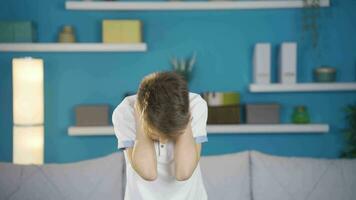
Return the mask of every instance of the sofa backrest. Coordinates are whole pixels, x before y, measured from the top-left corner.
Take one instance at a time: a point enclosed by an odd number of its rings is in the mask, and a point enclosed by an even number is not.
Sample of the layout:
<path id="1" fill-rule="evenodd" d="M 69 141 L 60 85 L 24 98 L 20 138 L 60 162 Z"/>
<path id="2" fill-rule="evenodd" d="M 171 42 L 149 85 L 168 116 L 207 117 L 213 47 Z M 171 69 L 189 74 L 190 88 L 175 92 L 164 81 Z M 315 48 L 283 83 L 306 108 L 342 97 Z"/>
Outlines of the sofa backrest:
<path id="1" fill-rule="evenodd" d="M 31 200 L 87 200 L 92 199 L 119 200 L 123 200 L 124 188 L 123 180 L 124 170 L 124 158 L 122 153 L 118 152 L 107 156 L 95 159 L 67 164 L 48 164 L 39 166 L 35 165 L 17 165 L 6 163 L 0 163 L 0 200 L 22 200 L 26 199 Z"/>
<path id="2" fill-rule="evenodd" d="M 216 200 L 251 200 L 250 179 L 249 156 L 249 152 L 241 152 L 243 153 L 238 153 L 215 156 L 206 156 L 202 157 L 200 161 L 200 165 L 202 173 L 203 180 L 208 194 L 209 199 Z"/>
<path id="3" fill-rule="evenodd" d="M 274 156 L 254 151 L 215 156 L 203 156 L 200 163 L 203 179 L 209 198 L 213 200 L 290 200 L 353 200 L 356 195 L 356 160 L 297 158 Z M 8 163 L 0 163 L 0 200 L 75 200 L 88 199 L 123 200 L 125 183 L 125 160 L 122 152 L 117 152 L 101 158 L 66 164 L 48 164 L 40 166 L 30 165 L 16 165 Z"/>
<path id="4" fill-rule="evenodd" d="M 301 158 L 287 157 L 273 156 L 254 151 L 251 154 L 252 184 L 253 200 L 351 200 L 356 199 L 356 160 L 336 159 L 323 159 Z"/>

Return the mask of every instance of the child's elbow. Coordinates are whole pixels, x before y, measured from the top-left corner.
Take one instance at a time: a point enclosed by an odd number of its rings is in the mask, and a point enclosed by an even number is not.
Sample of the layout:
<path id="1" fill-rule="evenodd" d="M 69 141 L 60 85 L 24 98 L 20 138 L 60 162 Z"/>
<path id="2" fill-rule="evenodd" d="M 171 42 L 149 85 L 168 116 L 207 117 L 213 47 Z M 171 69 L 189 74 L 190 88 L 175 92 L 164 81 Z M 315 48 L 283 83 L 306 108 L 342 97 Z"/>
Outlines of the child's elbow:
<path id="1" fill-rule="evenodd" d="M 158 175 L 157 176 L 157 171 L 156 167 L 151 167 L 147 166 L 143 167 L 138 167 L 141 166 L 135 163 L 133 159 L 132 166 L 133 168 L 138 175 L 143 179 L 147 181 L 152 181 L 156 180 Z"/>
<path id="2" fill-rule="evenodd" d="M 157 178 L 157 172 L 153 171 L 154 172 L 140 174 L 141 178 L 142 178 L 147 181 L 155 181 Z"/>
<path id="3" fill-rule="evenodd" d="M 192 175 L 192 172 L 187 171 L 185 172 L 176 172 L 175 177 L 177 181 L 185 181 L 189 179 Z"/>
<path id="4" fill-rule="evenodd" d="M 153 181 L 157 179 L 157 170 L 156 170 L 153 168 L 147 168 L 147 167 L 142 169 L 135 167 L 137 165 L 133 164 L 133 168 L 139 176 L 143 179 L 147 181 Z"/>

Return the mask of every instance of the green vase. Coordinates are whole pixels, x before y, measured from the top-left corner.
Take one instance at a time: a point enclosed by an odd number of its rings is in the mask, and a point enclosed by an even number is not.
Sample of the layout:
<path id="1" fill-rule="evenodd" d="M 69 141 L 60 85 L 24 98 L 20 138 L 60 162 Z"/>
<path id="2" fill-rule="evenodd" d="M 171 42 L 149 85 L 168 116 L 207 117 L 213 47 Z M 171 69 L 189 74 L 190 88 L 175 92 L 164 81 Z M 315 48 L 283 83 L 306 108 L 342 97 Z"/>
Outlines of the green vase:
<path id="1" fill-rule="evenodd" d="M 295 109 L 294 110 L 292 116 L 292 122 L 296 124 L 305 124 L 310 123 L 310 119 L 307 108 L 304 106 L 297 106 L 293 108 Z"/>

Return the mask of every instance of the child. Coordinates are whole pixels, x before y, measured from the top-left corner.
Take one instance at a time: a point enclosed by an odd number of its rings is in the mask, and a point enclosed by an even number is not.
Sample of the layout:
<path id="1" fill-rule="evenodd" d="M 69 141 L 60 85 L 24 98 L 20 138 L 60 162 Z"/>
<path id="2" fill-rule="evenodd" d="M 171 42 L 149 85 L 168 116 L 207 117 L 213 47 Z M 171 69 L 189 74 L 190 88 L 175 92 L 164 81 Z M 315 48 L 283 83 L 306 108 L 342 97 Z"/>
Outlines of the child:
<path id="1" fill-rule="evenodd" d="M 126 97 L 115 109 L 112 116 L 112 120 L 118 141 L 118 148 L 123 148 L 126 162 L 126 172 L 127 180 L 125 194 L 125 200 L 207 200 L 207 195 L 203 183 L 199 163 L 201 148 L 201 143 L 207 141 L 206 131 L 207 113 L 207 104 L 199 94 L 192 93 L 188 91 L 187 84 L 181 76 L 173 72 L 162 72 L 151 74 L 145 77 L 140 84 L 139 89 L 137 94 Z"/>

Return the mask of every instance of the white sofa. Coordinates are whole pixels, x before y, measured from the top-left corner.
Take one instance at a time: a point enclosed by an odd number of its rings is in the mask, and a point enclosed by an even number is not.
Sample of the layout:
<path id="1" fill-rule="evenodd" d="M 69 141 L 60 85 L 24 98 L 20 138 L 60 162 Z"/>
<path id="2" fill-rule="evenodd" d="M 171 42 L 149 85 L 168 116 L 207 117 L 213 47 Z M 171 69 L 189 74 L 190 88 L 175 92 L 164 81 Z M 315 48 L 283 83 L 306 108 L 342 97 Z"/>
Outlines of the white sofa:
<path id="1" fill-rule="evenodd" d="M 314 200 L 356 200 L 356 160 L 296 158 L 273 156 L 254 151 L 243 152 L 218 156 L 210 156 L 202 157 L 200 165 L 201 165 L 205 185 L 210 200 Z M 125 172 L 124 157 L 120 151 L 101 158 L 67 164 L 48 164 L 40 166 L 24 166 L 5 163 L 0 163 L 0 200 L 79 200 L 83 199 L 88 200 L 122 200 L 124 195 L 125 179 Z"/>

